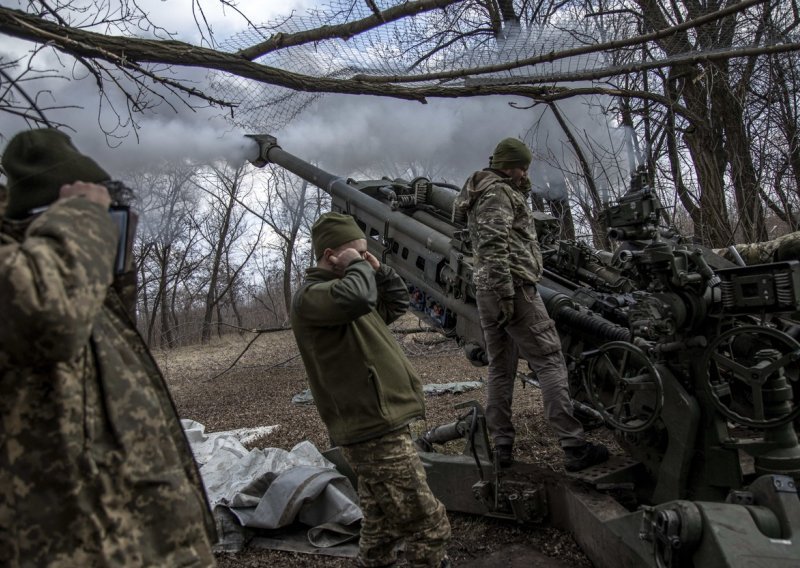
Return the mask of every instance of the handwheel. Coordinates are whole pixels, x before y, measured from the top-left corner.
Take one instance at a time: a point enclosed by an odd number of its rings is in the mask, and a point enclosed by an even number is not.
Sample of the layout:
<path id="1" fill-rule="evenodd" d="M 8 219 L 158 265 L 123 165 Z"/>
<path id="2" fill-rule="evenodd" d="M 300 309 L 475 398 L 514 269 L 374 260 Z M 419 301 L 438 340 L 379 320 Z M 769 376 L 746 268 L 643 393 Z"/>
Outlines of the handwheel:
<path id="1" fill-rule="evenodd" d="M 584 377 L 584 386 L 596 410 L 601 413 L 608 424 L 616 429 L 628 432 L 640 432 L 650 427 L 659 416 L 663 403 L 663 386 L 661 376 L 645 353 L 637 347 L 627 342 L 613 341 L 601 346 L 592 360 Z"/>
<path id="2" fill-rule="evenodd" d="M 759 429 L 775 428 L 793 421 L 800 413 L 800 382 L 796 363 L 800 358 L 800 343 L 779 330 L 757 326 L 743 326 L 730 329 L 719 335 L 707 348 L 703 360 L 703 368 L 708 369 L 704 387 L 716 409 L 727 418 L 741 425 Z"/>

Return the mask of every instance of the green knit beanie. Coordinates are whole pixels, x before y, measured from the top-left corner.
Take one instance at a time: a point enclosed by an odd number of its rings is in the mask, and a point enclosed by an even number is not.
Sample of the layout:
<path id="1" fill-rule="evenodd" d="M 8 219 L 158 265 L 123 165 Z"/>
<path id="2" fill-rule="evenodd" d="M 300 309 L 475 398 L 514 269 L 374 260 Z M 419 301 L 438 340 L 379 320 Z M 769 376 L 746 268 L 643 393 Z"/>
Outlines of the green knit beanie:
<path id="1" fill-rule="evenodd" d="M 57 199 L 62 185 L 80 181 L 95 183 L 109 180 L 110 176 L 92 159 L 82 154 L 75 148 L 67 135 L 54 129 L 36 129 L 17 134 L 9 142 L 2 156 L 2 164 L 7 176 L 8 201 L 5 216 L 11 219 L 19 219 L 27 217 L 32 209 L 48 205 Z"/>
<path id="2" fill-rule="evenodd" d="M 322 214 L 312 227 L 311 232 L 311 236 L 316 259 L 320 259 L 327 248 L 334 249 L 343 244 L 354 240 L 366 238 L 364 233 L 357 225 L 355 220 L 352 216 L 333 212 Z"/>
<path id="3" fill-rule="evenodd" d="M 517 139 L 513 138 L 506 138 L 498 143 L 494 151 L 492 158 L 491 167 L 495 169 L 505 170 L 515 167 L 522 167 L 527 170 L 532 161 L 532 153 L 524 143 Z"/>

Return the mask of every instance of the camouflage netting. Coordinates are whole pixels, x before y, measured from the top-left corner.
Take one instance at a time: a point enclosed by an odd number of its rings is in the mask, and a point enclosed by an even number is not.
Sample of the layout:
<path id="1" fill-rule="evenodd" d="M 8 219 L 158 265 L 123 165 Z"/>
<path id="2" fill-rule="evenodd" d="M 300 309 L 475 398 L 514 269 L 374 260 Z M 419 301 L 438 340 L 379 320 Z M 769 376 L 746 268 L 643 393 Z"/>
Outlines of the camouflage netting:
<path id="1" fill-rule="evenodd" d="M 445 10 L 436 10 L 382 25 L 346 40 L 332 39 L 279 50 L 256 59 L 263 65 L 316 78 L 350 79 L 357 75 L 384 76 L 417 76 L 444 71 L 497 65 L 613 40 L 628 37 L 639 33 L 631 21 L 622 25 L 616 20 L 614 34 L 602 27 L 603 20 L 575 16 L 547 26 L 506 25 L 501 38 L 496 38 L 489 27 L 486 14 L 470 10 L 467 3 L 458 3 Z M 625 70 L 620 66 L 640 62 L 644 51 L 638 46 L 578 56 L 465 78 L 404 83 L 409 86 L 437 85 L 447 87 L 486 84 L 552 84 L 557 81 L 585 78 L 587 72 Z M 240 102 L 233 119 L 242 126 L 252 128 L 281 128 L 321 94 L 298 92 L 216 72 L 211 79 L 219 96 Z M 331 0 L 326 4 L 301 14 L 292 14 L 238 34 L 222 44 L 223 51 L 235 52 L 253 46 L 280 33 L 289 34 L 360 20 L 374 15 L 369 2 L 350 0 Z M 693 34 L 697 45 L 709 46 L 703 53 L 713 51 L 714 39 L 703 40 L 696 30 Z M 378 0 L 374 2 L 381 11 L 401 3 L 397 0 Z M 651 50 L 648 57 L 658 57 L 657 50 Z"/>

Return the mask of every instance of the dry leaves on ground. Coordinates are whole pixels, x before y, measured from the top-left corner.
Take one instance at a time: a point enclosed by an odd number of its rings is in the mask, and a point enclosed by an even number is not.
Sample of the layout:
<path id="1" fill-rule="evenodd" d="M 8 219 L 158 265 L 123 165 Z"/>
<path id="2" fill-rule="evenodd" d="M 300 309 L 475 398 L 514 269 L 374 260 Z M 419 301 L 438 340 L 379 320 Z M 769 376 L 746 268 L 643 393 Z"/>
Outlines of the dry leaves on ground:
<path id="1" fill-rule="evenodd" d="M 198 421 L 210 432 L 237 428 L 279 425 L 275 431 L 253 444 L 262 447 L 280 447 L 288 450 L 301 441 L 308 440 L 321 450 L 328 449 L 328 436 L 313 404 L 303 405 L 291 404 L 292 397 L 306 389 L 305 373 L 292 332 L 286 331 L 261 335 L 233 368 L 223 374 L 252 339 L 252 335 L 227 335 L 206 344 L 155 353 L 168 382 L 180 416 Z M 512 544 L 521 542 L 575 567 L 592 566 L 569 535 L 551 528 L 525 526 L 484 518 L 452 513 L 453 536 L 448 551 L 457 566 L 459 561 L 478 558 Z M 486 367 L 473 367 L 452 341 L 442 342 L 436 333 L 398 333 L 398 338 L 424 383 L 444 383 L 485 379 Z M 560 467 L 562 455 L 555 438 L 543 419 L 540 391 L 533 387 L 522 388 L 518 382 L 513 407 L 517 431 L 517 459 L 553 468 Z M 258 566 L 329 567 L 352 566 L 351 560 L 267 550 L 247 550 L 234 555 L 220 555 L 218 559 L 221 567 Z M 458 414 L 453 405 L 470 400 L 484 401 L 484 391 L 427 397 L 427 420 L 412 427 L 417 432 L 457 419 Z M 420 324 L 414 316 L 406 315 L 393 326 L 399 330 L 417 328 Z"/>

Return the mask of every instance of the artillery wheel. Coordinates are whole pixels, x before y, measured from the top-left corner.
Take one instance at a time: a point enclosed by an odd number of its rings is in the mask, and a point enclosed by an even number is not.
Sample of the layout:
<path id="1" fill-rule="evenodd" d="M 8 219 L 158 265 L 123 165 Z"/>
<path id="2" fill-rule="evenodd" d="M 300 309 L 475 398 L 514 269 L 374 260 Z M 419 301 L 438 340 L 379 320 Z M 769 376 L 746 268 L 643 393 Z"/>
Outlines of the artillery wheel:
<path id="1" fill-rule="evenodd" d="M 590 362 L 584 378 L 584 386 L 596 410 L 601 413 L 608 424 L 616 429 L 627 432 L 640 432 L 650 427 L 660 415 L 664 397 L 662 380 L 659 373 L 645 353 L 639 348 L 627 342 L 616 341 L 603 344 Z"/>
<path id="2" fill-rule="evenodd" d="M 733 328 L 722 333 L 708 346 L 704 354 L 702 366 L 707 372 L 704 388 L 716 409 L 727 418 L 743 426 L 761 429 L 775 428 L 791 422 L 800 415 L 800 372 L 796 363 L 800 358 L 800 343 L 786 334 L 775 329 L 752 325 Z M 783 403 L 784 409 L 776 408 Z M 774 407 L 768 412 L 770 403 Z"/>

